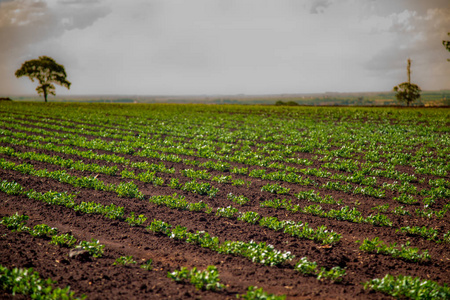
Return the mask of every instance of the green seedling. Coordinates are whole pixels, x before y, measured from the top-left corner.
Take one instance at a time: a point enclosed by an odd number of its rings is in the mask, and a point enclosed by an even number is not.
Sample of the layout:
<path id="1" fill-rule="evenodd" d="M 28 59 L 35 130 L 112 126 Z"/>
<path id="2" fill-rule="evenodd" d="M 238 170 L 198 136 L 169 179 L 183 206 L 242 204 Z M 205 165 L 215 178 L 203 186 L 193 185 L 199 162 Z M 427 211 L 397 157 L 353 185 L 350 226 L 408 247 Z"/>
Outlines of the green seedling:
<path id="1" fill-rule="evenodd" d="M 136 264 L 136 262 L 133 258 L 133 256 L 119 256 L 121 257 L 117 258 L 113 264 L 114 265 L 123 265 Z"/>

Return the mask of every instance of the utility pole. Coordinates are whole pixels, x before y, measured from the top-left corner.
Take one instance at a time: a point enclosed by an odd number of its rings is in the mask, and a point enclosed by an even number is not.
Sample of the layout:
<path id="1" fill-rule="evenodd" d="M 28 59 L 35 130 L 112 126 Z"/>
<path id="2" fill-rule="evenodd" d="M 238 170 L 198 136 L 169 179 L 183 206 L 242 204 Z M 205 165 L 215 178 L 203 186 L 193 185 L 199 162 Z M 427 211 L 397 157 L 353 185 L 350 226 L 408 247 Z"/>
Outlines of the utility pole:
<path id="1" fill-rule="evenodd" d="M 407 68 L 408 84 L 412 83 L 411 82 L 410 74 L 411 74 L 410 68 L 411 64 L 411 61 L 408 57 L 407 64 L 408 62 Z"/>

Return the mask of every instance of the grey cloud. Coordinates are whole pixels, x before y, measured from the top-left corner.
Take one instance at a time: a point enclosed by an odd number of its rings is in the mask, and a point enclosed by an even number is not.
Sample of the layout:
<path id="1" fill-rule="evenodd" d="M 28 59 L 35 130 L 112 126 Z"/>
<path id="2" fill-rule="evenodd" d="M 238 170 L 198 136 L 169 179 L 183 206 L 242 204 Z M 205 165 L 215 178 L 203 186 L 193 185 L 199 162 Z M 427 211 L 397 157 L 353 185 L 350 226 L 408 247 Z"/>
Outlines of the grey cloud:
<path id="1" fill-rule="evenodd" d="M 390 35 L 394 35 L 396 39 L 395 43 L 380 52 L 373 57 L 366 63 L 365 68 L 378 75 L 385 75 L 389 73 L 397 74 L 401 80 L 406 80 L 406 62 L 407 58 L 411 58 L 413 62 L 412 67 L 412 80 L 417 82 L 419 85 L 423 84 L 433 89 L 440 81 L 445 82 L 445 77 L 450 77 L 450 69 L 444 65 L 447 64 L 445 50 L 441 43 L 447 32 L 450 27 L 450 9 L 446 9 L 432 9 L 428 10 L 426 15 L 416 14 L 403 21 L 395 20 L 392 25 L 388 30 Z"/>
<path id="2" fill-rule="evenodd" d="M 426 15 L 429 8 L 430 9 L 436 8 L 439 9 L 449 9 L 449 4 L 448 0 L 394 0 L 396 1 L 388 0 L 370 0 L 368 3 L 373 7 L 373 11 L 377 14 L 381 16 L 388 16 L 394 13 L 400 13 L 407 9 L 408 10 L 417 12 L 418 15 Z"/>
<path id="3" fill-rule="evenodd" d="M 110 11 L 107 6 L 98 5 L 94 7 L 85 1 L 80 1 L 76 7 L 62 7 L 50 8 L 45 1 L 21 0 L 16 1 L 0 3 L 0 41 L 1 39 L 0 49 L 3 54 L 10 52 L 10 55 L 17 55 L 13 50 L 20 50 L 24 51 L 30 45 L 36 42 L 43 41 L 50 38 L 62 35 L 66 30 L 79 29 L 83 29 L 90 26 L 97 20 L 108 15 Z M 6 58 L 2 55 L 2 59 Z"/>
<path id="4" fill-rule="evenodd" d="M 20 0 L 22 1 L 6 2 L 0 3 L 0 39 L 2 42 L 0 45 L 0 51 L 3 55 L 14 49 L 19 49 L 24 47 L 29 44 L 39 41 L 42 37 L 43 32 L 48 30 L 48 24 L 52 17 L 44 1 L 34 1 Z"/>
<path id="5" fill-rule="evenodd" d="M 84 29 L 91 26 L 98 20 L 106 16 L 110 13 L 110 9 L 106 7 L 100 6 L 92 7 L 92 3 L 87 3 L 83 2 L 83 5 L 77 4 L 77 7 L 69 7 L 59 10 L 58 15 L 58 21 L 59 25 L 65 27 L 63 28 L 67 30 L 80 29 Z"/>
<path id="6" fill-rule="evenodd" d="M 1 87 L 4 91 L 12 84 L 14 71 L 12 68 L 18 68 L 24 59 L 36 58 L 31 56 L 45 55 L 47 53 L 41 53 L 35 54 L 32 47 L 37 44 L 46 40 L 63 35 L 66 30 L 83 29 L 92 25 L 95 21 L 108 15 L 110 11 L 108 6 L 104 5 L 97 1 L 63 1 L 55 6 L 50 6 L 46 1 L 26 0 L 18 0 L 14 1 L 0 1 L 0 77 Z M 73 2 L 71 6 L 69 2 Z"/>
<path id="7" fill-rule="evenodd" d="M 319 14 L 324 13 L 325 9 L 331 5 L 332 3 L 331 1 L 327 0 L 314 0 L 311 6 L 310 11 L 311 14 Z"/>
<path id="8" fill-rule="evenodd" d="M 100 1 L 98 0 L 59 0 L 58 3 L 61 4 L 73 5 L 84 4 L 93 4 L 100 3 Z"/>

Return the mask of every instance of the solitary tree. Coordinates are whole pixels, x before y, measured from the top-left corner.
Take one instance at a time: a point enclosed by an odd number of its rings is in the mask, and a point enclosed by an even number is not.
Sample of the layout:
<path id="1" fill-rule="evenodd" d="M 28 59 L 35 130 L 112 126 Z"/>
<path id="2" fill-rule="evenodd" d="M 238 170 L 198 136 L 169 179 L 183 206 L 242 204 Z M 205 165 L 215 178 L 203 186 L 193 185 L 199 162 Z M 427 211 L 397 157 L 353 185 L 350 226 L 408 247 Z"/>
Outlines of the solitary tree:
<path id="1" fill-rule="evenodd" d="M 450 41 L 443 40 L 442 43 L 446 49 L 450 52 Z M 449 61 L 450 61 L 450 59 L 446 59 Z M 450 33 L 447 34 L 450 35 Z"/>
<path id="2" fill-rule="evenodd" d="M 411 70 L 410 72 L 411 60 L 409 59 L 406 61 L 408 62 L 407 69 L 408 81 L 404 82 L 393 88 L 394 91 L 397 92 L 396 95 L 397 100 L 401 102 L 406 102 L 407 106 L 409 106 L 411 102 L 413 102 L 419 99 L 421 90 L 419 86 L 411 83 L 410 76 Z"/>
<path id="3" fill-rule="evenodd" d="M 26 76 L 30 78 L 33 83 L 35 79 L 39 81 L 40 85 L 36 89 L 39 95 L 43 95 L 46 103 L 48 94 L 55 95 L 55 88 L 54 83 L 58 84 L 65 87 L 69 90 L 71 83 L 66 80 L 66 73 L 63 65 L 57 64 L 54 59 L 46 56 L 40 56 L 39 59 L 35 59 L 27 61 L 23 63 L 20 69 L 15 72 L 15 76 L 18 78 L 24 76 Z"/>

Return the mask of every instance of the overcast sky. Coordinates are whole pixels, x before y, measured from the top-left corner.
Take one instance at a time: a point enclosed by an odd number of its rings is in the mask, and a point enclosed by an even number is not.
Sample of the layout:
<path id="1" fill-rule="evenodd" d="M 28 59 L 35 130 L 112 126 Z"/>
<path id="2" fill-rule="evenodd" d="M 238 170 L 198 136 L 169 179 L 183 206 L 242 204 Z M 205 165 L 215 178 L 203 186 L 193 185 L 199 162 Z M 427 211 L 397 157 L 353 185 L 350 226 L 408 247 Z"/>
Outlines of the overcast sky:
<path id="1" fill-rule="evenodd" d="M 72 85 L 70 90 L 57 86 L 56 94 L 126 94 L 131 95 L 230 94 L 264 94 L 375 91 L 389 91 L 396 85 L 407 80 L 406 69 L 407 59 L 412 58 L 412 82 L 417 84 L 424 90 L 450 89 L 450 53 L 442 46 L 442 40 L 450 40 L 450 0 L 207 0 L 0 0 L 0 95 L 33 94 L 37 85 L 25 77 L 18 79 L 13 75 L 24 61 L 44 55 L 50 56 L 65 67 Z"/>

